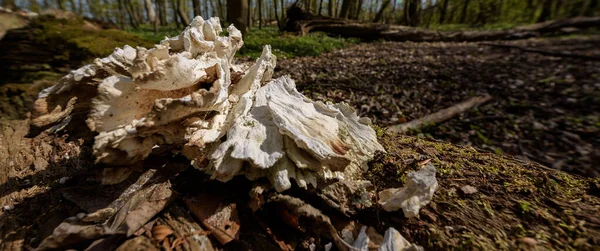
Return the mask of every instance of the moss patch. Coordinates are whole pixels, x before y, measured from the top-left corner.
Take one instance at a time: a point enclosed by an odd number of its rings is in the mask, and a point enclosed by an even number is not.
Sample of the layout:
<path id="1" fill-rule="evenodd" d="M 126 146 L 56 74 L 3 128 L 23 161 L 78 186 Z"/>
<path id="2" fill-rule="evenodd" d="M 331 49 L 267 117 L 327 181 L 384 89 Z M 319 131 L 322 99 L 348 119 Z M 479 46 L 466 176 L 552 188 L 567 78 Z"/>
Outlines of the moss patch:
<path id="1" fill-rule="evenodd" d="M 461 147 L 438 141 L 423 140 L 415 137 L 383 135 L 379 139 L 387 150 L 388 154 L 380 154 L 371 163 L 366 178 L 373 182 L 377 190 L 403 186 L 403 177 L 408 171 L 419 169 L 419 163 L 429 159 L 438 171 L 437 176 L 440 187 L 435 194 L 432 203 L 421 210 L 421 219 L 405 219 L 400 212 L 374 212 L 379 220 L 367 217 L 362 220 L 372 225 L 394 226 L 408 239 L 424 246 L 426 250 L 453 249 L 468 249 L 487 250 L 524 248 L 524 237 L 536 239 L 538 249 L 567 249 L 599 247 L 600 243 L 600 204 L 598 179 L 583 178 L 547 168 L 536 163 L 522 161 L 509 157 L 486 152 L 482 152 L 470 147 Z M 459 189 L 466 185 L 476 186 L 478 193 L 466 195 Z"/>

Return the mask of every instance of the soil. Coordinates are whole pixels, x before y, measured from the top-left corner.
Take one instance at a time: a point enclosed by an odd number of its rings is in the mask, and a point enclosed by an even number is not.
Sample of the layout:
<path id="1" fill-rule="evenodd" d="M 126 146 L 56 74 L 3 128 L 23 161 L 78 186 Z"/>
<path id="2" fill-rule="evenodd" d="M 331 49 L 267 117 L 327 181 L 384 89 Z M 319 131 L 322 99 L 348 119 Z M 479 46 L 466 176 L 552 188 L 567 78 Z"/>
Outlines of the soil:
<path id="1" fill-rule="evenodd" d="M 306 95 L 317 100 L 349 103 L 356 108 L 361 116 L 368 116 L 378 125 L 382 127 L 410 121 L 453 105 L 474 96 L 488 93 L 493 96 L 493 100 L 454 119 L 413 133 L 415 135 L 443 140 L 457 144 L 468 145 L 493 152 L 515 156 L 520 159 L 535 161 L 550 167 L 590 177 L 600 177 L 600 62 L 575 58 L 555 57 L 471 43 L 417 43 L 378 42 L 361 44 L 320 56 L 278 60 L 277 75 L 290 74 Z M 600 36 L 535 39 L 506 42 L 508 44 L 557 52 L 600 56 Z"/>

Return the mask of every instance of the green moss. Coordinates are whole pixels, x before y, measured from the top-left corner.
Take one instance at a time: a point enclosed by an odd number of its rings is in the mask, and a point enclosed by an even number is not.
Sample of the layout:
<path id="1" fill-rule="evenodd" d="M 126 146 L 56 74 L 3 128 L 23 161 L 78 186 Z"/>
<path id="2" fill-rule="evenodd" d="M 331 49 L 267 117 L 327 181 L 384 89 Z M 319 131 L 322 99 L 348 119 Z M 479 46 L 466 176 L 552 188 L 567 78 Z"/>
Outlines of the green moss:
<path id="1" fill-rule="evenodd" d="M 358 39 L 351 39 L 336 37 L 331 37 L 321 33 L 311 33 L 305 36 L 297 36 L 289 34 L 280 33 L 276 27 L 266 27 L 260 30 L 256 29 L 251 30 L 244 38 L 244 46 L 239 50 L 238 55 L 243 56 L 249 56 L 255 58 L 259 57 L 262 51 L 263 45 L 271 45 L 273 53 L 278 57 L 286 57 L 288 58 L 302 56 L 317 56 L 325 52 L 329 52 L 346 46 L 350 44 L 357 43 Z"/>
<path id="2" fill-rule="evenodd" d="M 96 30 L 92 28 L 86 28 L 82 19 L 59 19 L 49 16 L 42 16 L 34 21 L 32 25 L 38 28 L 36 42 L 43 46 L 47 46 L 49 50 L 57 53 L 57 60 L 87 59 L 107 56 L 113 52 L 115 48 L 122 47 L 127 44 L 133 47 L 138 46 L 149 47 L 153 46 L 153 43 L 136 35 L 124 31 L 111 29 L 107 30 Z"/>

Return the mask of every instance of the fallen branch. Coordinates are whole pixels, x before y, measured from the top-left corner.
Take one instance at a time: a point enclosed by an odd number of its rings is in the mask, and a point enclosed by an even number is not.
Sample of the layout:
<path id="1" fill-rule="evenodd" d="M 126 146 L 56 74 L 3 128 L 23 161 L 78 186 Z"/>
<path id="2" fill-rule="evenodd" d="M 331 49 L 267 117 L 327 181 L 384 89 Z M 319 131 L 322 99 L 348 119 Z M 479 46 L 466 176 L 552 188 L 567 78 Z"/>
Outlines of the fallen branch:
<path id="1" fill-rule="evenodd" d="M 600 61 L 600 56 L 576 54 L 568 52 L 561 52 L 551 51 L 533 48 L 528 48 L 515 45 L 502 44 L 488 43 L 480 43 L 479 45 L 495 47 L 501 48 L 512 49 L 517 49 L 526 52 L 535 53 L 548 56 L 560 57 L 564 57 L 580 59 L 589 60 Z"/>
<path id="2" fill-rule="evenodd" d="M 481 96 L 474 97 L 462 102 L 429 115 L 423 117 L 409 122 L 393 126 L 387 127 L 387 132 L 398 133 L 404 133 L 410 130 L 414 130 L 422 128 L 427 125 L 435 124 L 443 122 L 472 108 L 482 104 L 492 99 L 491 95 L 487 95 Z"/>

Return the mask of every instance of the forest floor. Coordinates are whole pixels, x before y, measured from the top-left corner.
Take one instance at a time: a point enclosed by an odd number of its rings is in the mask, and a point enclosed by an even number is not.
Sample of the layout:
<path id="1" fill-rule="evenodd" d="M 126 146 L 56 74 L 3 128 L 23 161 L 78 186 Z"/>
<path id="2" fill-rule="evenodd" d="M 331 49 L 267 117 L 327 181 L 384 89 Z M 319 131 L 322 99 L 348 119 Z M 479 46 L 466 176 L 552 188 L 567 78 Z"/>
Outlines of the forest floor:
<path id="1" fill-rule="evenodd" d="M 473 43 L 419 43 L 375 42 L 355 45 L 316 57 L 303 57 L 279 60 L 276 74 L 292 76 L 307 96 L 319 100 L 349 103 L 358 110 L 360 116 L 368 116 L 378 125 L 383 127 L 413 120 L 453 105 L 474 96 L 489 93 L 494 100 L 444 123 L 426 128 L 413 134 L 476 147 L 491 152 L 512 155 L 518 158 L 538 162 L 550 167 L 590 177 L 600 177 L 600 62 L 574 58 L 546 56 L 534 53 L 526 53 L 520 50 L 494 47 Z M 555 52 L 570 53 L 592 56 L 600 54 L 600 36 L 588 36 L 512 41 L 503 43 Z"/>
<path id="2" fill-rule="evenodd" d="M 349 102 L 363 116 L 368 116 L 380 127 L 406 122 L 455 104 L 472 96 L 489 93 L 493 100 L 450 121 L 412 133 L 422 137 L 385 135 L 378 129 L 379 139 L 389 153 L 379 155 L 369 164 L 370 170 L 364 177 L 373 183 L 375 191 L 402 186 L 407 172 L 430 162 L 437 168 L 440 187 L 431 203 L 422 210 L 420 219 L 407 219 L 397 212 L 387 213 L 376 206 L 360 209 L 351 217 L 344 216 L 329 204 L 315 197 L 315 192 L 294 187 L 285 193 L 305 200 L 330 216 L 338 231 L 352 224 L 370 226 L 381 235 L 389 226 L 395 227 L 409 240 L 430 249 L 511 249 L 536 246 L 549 249 L 592 248 L 600 245 L 600 219 L 597 213 L 600 206 L 600 180 L 583 177 L 600 176 L 600 62 L 569 58 L 551 57 L 470 43 L 406 43 L 377 42 L 358 44 L 316 57 L 301 57 L 279 60 L 276 75 L 290 74 L 307 96 L 314 99 Z M 41 134 L 34 138 L 28 138 L 28 120 L 0 120 L 0 250 L 15 250 L 38 246 L 67 217 L 109 206 L 118 196 L 136 185 L 142 171 L 156 170 L 169 173 L 158 185 L 173 184 L 172 190 L 177 194 L 171 203 L 143 228 L 138 238 L 154 247 L 166 244 L 147 229 L 170 223 L 177 208 L 184 208 L 185 199 L 209 193 L 233 202 L 238 206 L 241 227 L 239 244 L 255 250 L 275 250 L 277 244 L 289 244 L 307 251 L 309 242 L 320 247 L 332 240 L 308 232 L 280 225 L 283 213 L 268 204 L 254 215 L 248 206 L 250 182 L 240 178 L 226 184 L 208 180 L 208 176 L 189 167 L 189 161 L 179 156 L 149 158 L 141 168 L 122 168 L 126 173 L 104 174 L 107 169 L 95 168 L 89 142 L 74 135 Z M 513 41 L 507 43 L 556 51 L 600 56 L 599 37 L 581 37 Z M 2 86 L 5 96 L 0 98 L 0 117 L 5 116 L 3 108 L 17 109 L 15 117 L 23 119 L 38 86 L 24 88 L 15 83 Z M 167 241 L 196 238 L 197 230 L 170 234 Z M 185 208 L 184 216 L 176 219 L 201 229 Z M 541 166 L 535 162 L 585 176 L 573 176 Z M 506 156 L 482 152 L 477 149 L 515 156 L 536 162 L 522 161 Z M 116 185 L 102 185 L 108 176 L 123 181 Z M 463 192 L 466 185 L 476 187 L 476 193 Z M 454 146 L 428 137 L 470 146 Z M 226 250 L 244 250 L 231 244 Z M 265 230 L 265 225 L 279 231 Z M 376 195 L 370 199 L 376 205 Z"/>

